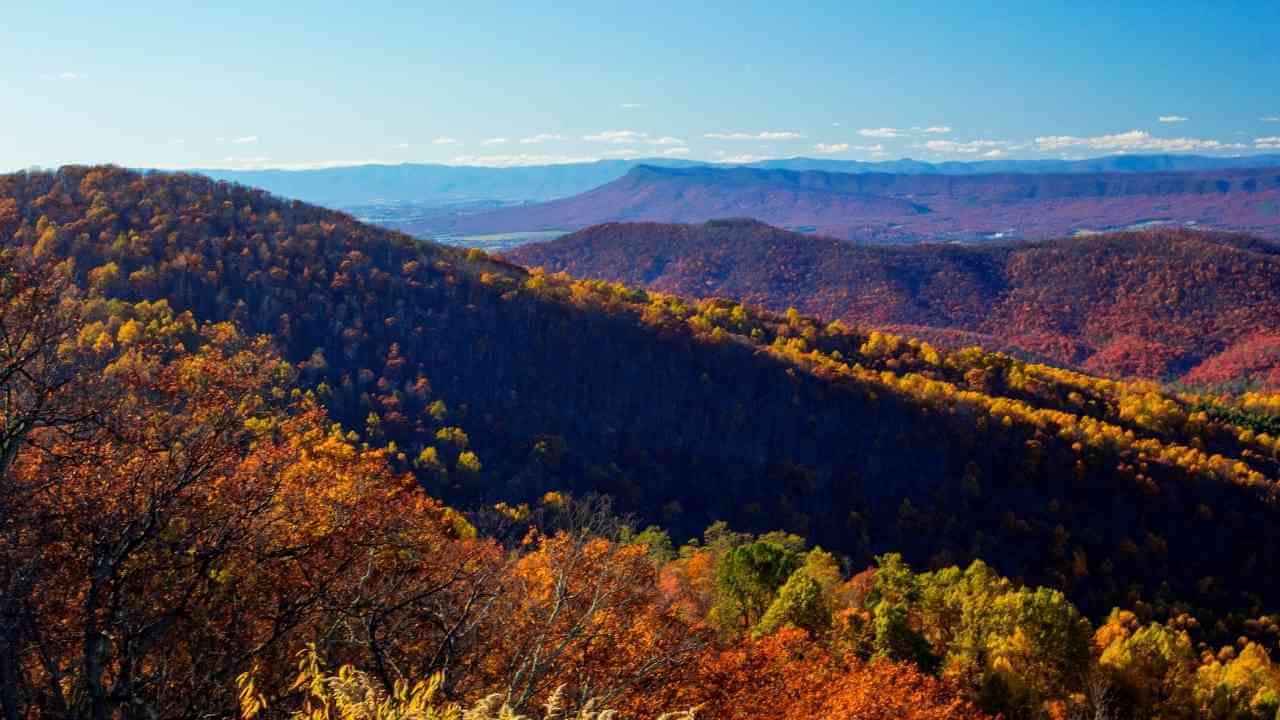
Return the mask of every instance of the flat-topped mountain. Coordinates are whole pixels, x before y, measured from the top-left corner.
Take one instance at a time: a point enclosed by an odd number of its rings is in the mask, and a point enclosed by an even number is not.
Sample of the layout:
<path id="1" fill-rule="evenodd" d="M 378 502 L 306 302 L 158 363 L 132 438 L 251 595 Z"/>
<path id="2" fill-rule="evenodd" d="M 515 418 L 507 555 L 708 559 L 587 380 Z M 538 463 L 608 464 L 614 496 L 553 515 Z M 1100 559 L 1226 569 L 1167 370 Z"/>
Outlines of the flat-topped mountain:
<path id="1" fill-rule="evenodd" d="M 1244 236 L 1166 229 L 1061 239 L 1036 243 L 875 247 L 785 231 L 752 221 L 716 221 L 698 225 L 619 223 L 599 225 L 550 242 L 524 246 L 507 254 L 515 261 L 583 277 L 601 278 L 684 295 L 729 297 L 781 311 L 792 306 L 805 313 L 872 327 L 891 327 L 952 345 L 975 344 L 1017 351 L 1113 376 L 1175 377 L 1196 382 L 1257 381 L 1280 387 L 1280 245 Z"/>
<path id="2" fill-rule="evenodd" d="M 750 216 L 783 225 L 819 225 L 832 218 L 909 216 L 929 212 L 929 208 L 909 200 L 877 194 L 861 187 L 864 176 L 806 171 L 707 168 L 661 168 L 654 166 L 637 166 L 620 179 L 576 196 L 554 201 L 471 214 L 458 213 L 406 224 L 401 228 L 413 234 L 473 234 L 575 228 L 599 222 L 648 220 L 676 222 L 695 222 L 717 217 Z"/>
<path id="3" fill-rule="evenodd" d="M 1191 172 L 960 175 L 863 173 L 859 174 L 750 168 L 664 167 L 638 166 L 616 181 L 569 198 L 478 213 L 452 213 L 399 224 L 399 228 L 419 236 L 498 233 L 543 230 L 575 230 L 594 224 L 623 221 L 698 222 L 727 217 L 749 217 L 784 228 L 862 242 L 891 243 L 947 239 L 969 241 L 1015 237 L 1032 238 L 1167 224 L 1247 231 L 1260 235 L 1280 236 L 1280 169 L 1246 169 Z"/>

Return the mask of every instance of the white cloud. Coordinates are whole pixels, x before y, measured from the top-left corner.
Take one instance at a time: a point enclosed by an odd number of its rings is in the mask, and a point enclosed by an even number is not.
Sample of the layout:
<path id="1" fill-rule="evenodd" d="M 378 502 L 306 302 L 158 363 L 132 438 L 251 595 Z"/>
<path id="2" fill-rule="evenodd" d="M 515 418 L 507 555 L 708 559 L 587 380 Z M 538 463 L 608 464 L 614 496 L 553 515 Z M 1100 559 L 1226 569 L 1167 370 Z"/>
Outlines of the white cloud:
<path id="1" fill-rule="evenodd" d="M 539 134 L 524 138 L 519 141 L 522 144 L 540 144 L 544 142 L 557 141 L 562 141 L 568 139 L 564 136 L 557 133 L 541 133 Z"/>
<path id="2" fill-rule="evenodd" d="M 390 146 L 394 149 L 406 149 L 410 147 L 410 144 L 406 142 L 402 142 Z"/>
<path id="3" fill-rule="evenodd" d="M 185 144 L 185 139 L 170 139 L 167 144 L 170 145 L 181 145 Z"/>
<path id="4" fill-rule="evenodd" d="M 253 169 L 265 167 L 269 164 L 272 158 L 264 156 L 240 157 L 236 156 L 228 156 L 223 158 L 223 162 L 229 163 L 235 166 L 247 166 Z"/>
<path id="5" fill-rule="evenodd" d="M 69 71 L 65 71 L 56 76 L 62 80 L 75 80 L 84 79 L 84 75 L 74 72 Z"/>
<path id="6" fill-rule="evenodd" d="M 507 167 L 594 162 L 599 159 L 595 157 L 581 157 L 558 155 L 515 154 L 505 155 L 467 155 L 455 157 L 451 160 L 452 164 L 488 167 Z"/>
<path id="7" fill-rule="evenodd" d="M 633 144 L 640 143 L 660 146 L 683 145 L 684 141 L 678 138 L 667 136 L 652 136 L 647 133 L 630 130 L 613 130 L 583 136 L 583 140 L 591 142 L 599 142 L 613 144 Z"/>
<path id="8" fill-rule="evenodd" d="M 997 148 L 988 151 L 982 154 L 983 157 L 989 157 L 993 158 L 1003 156 L 1005 153 L 1005 151 L 1001 149 Z"/>
<path id="9" fill-rule="evenodd" d="M 438 137 L 433 139 L 432 143 L 438 145 L 449 145 L 458 144 L 458 140 L 454 138 L 450 137 Z"/>
<path id="10" fill-rule="evenodd" d="M 922 132 L 928 134 L 944 134 L 951 133 L 952 129 L 950 126 L 942 125 L 932 126 L 923 128 Z"/>
<path id="11" fill-rule="evenodd" d="M 733 132 L 723 132 L 707 133 L 703 136 L 708 139 L 727 140 L 794 140 L 804 138 L 802 134 L 789 131 L 764 131 L 759 133 Z"/>
<path id="12" fill-rule="evenodd" d="M 825 143 L 818 143 L 814 145 L 814 151 L 820 154 L 835 154 L 848 151 L 850 148 L 850 143 L 835 143 L 831 144 Z"/>
<path id="13" fill-rule="evenodd" d="M 1255 147 L 1259 149 L 1280 149 L 1280 136 L 1272 136 L 1270 137 L 1261 137 L 1254 140 Z"/>
<path id="14" fill-rule="evenodd" d="M 382 165 L 387 163 L 378 160 L 367 159 L 363 160 L 337 160 L 291 163 L 278 163 L 271 166 L 276 169 L 297 170 L 328 169 L 328 168 L 358 166 L 365 165 Z"/>
<path id="15" fill-rule="evenodd" d="M 1223 148 L 1223 144 L 1218 140 L 1193 138 L 1158 138 L 1144 131 L 1132 130 L 1122 133 L 1089 137 L 1061 136 L 1047 136 L 1035 138 L 1034 143 L 1040 151 L 1054 151 L 1072 147 L 1080 147 L 1102 151 L 1143 151 L 1176 152 L 1218 150 Z"/>
<path id="16" fill-rule="evenodd" d="M 883 155 L 885 150 L 884 144 L 864 145 L 859 145 L 843 142 L 839 143 L 818 143 L 813 146 L 814 152 L 820 154 L 835 154 L 850 151 L 866 152 L 875 155 Z"/>
<path id="17" fill-rule="evenodd" d="M 274 162 L 270 157 L 262 156 L 229 156 L 212 165 L 208 162 L 202 162 L 197 164 L 147 163 L 145 167 L 164 170 L 212 169 L 247 170 L 262 170 L 266 169 L 287 170 L 310 170 L 363 165 L 390 165 L 387 161 L 378 159 L 313 161 L 299 162 Z"/>
<path id="18" fill-rule="evenodd" d="M 605 157 L 620 158 L 633 158 L 641 155 L 640 151 L 633 148 L 624 148 L 622 149 L 609 150 L 602 153 Z"/>
<path id="19" fill-rule="evenodd" d="M 964 142 L 949 140 L 930 140 L 914 146 L 937 153 L 950 154 L 968 154 L 989 153 L 991 150 L 1009 146 L 1008 141 L 992 140 L 976 140 Z"/>
<path id="20" fill-rule="evenodd" d="M 625 109 L 637 109 L 648 108 L 647 104 L 643 103 L 621 103 L 618 108 Z"/>
<path id="21" fill-rule="evenodd" d="M 743 154 L 730 154 L 723 150 L 719 150 L 715 152 L 718 157 L 718 162 L 729 164 L 741 164 L 773 159 L 772 156 L 765 155 Z"/>
<path id="22" fill-rule="evenodd" d="M 490 146 L 506 144 L 509 141 L 508 138 L 502 137 L 497 137 L 484 140 L 481 144 L 486 146 Z"/>
<path id="23" fill-rule="evenodd" d="M 858 130 L 859 134 L 865 137 L 880 138 L 894 138 L 901 137 L 905 132 L 896 128 L 881 127 L 883 128 L 865 128 Z"/>
<path id="24" fill-rule="evenodd" d="M 231 143 L 240 145 L 247 144 L 253 144 L 258 142 L 258 136 L 254 135 L 250 136 L 237 137 L 230 140 Z"/>
<path id="25" fill-rule="evenodd" d="M 631 130 L 611 130 L 583 136 L 583 140 L 591 142 L 600 142 L 617 144 L 632 143 L 637 141 L 645 134 Z"/>
<path id="26" fill-rule="evenodd" d="M 686 147 L 673 147 L 662 151 L 663 156 L 669 156 L 686 155 L 690 153 L 690 148 Z"/>
<path id="27" fill-rule="evenodd" d="M 1262 122 L 1269 123 L 1280 123 L 1280 116 L 1267 116 L 1260 119 Z"/>
<path id="28" fill-rule="evenodd" d="M 1178 115 L 1169 115 L 1165 116 L 1159 116 L 1158 119 L 1159 123 L 1172 124 L 1186 122 L 1188 118 Z"/>

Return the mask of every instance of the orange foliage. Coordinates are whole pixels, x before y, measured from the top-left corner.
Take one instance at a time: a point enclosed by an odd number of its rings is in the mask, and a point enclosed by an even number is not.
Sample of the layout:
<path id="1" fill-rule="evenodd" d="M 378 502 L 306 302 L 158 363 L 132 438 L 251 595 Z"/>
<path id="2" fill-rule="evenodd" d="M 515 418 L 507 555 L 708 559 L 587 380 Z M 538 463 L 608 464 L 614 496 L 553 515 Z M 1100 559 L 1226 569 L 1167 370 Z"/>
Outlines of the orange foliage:
<path id="1" fill-rule="evenodd" d="M 57 424 L 46 418 L 17 436 L 12 462 L 4 468 L 0 496 L 10 512 L 0 534 L 0 581 L 5 589 L 6 631 L 0 645 L 7 668 L 5 705 L 26 702 L 55 714 L 106 718 L 121 712 L 126 703 L 165 716 L 187 716 L 234 693 L 229 681 L 252 659 L 278 671 L 263 675 L 262 686 L 272 692 L 286 685 L 288 660 L 306 641 L 320 641 L 335 657 L 362 661 L 382 680 L 418 675 L 440 665 L 441 651 L 459 642 L 467 613 L 458 598 L 484 591 L 488 569 L 499 556 L 491 543 L 470 540 L 471 526 L 424 494 L 411 477 L 391 471 L 386 451 L 355 446 L 325 421 L 324 412 L 307 397 L 289 390 L 292 370 L 270 351 L 265 338 L 244 338 L 230 325 L 211 325 L 194 334 L 189 319 L 160 313 L 150 325 L 103 349 L 99 331 L 79 332 L 74 322 L 52 340 L 62 364 L 75 364 L 77 382 L 48 389 L 50 396 L 31 400 L 62 409 Z M 438 627 L 414 619 L 428 609 L 440 616 Z M 7 424 L 24 409 L 10 403 L 3 417 Z"/>
<path id="2" fill-rule="evenodd" d="M 520 708 L 561 686 L 581 702 L 594 697 L 612 706 L 655 712 L 662 709 L 670 688 L 680 684 L 697 653 L 710 641 L 706 631 L 682 618 L 658 591 L 657 573 L 644 545 L 621 545 L 607 539 L 564 531 L 547 538 L 534 532 L 532 551 L 517 559 L 505 578 L 506 587 L 495 614 L 498 627 L 479 671 L 492 688 L 505 688 L 507 701 Z"/>
<path id="3" fill-rule="evenodd" d="M 727 720 L 752 720 L 765 717 L 786 720 L 829 718 L 833 720 L 957 720 L 986 717 L 942 681 L 921 673 L 910 665 L 885 661 L 865 662 L 837 657 L 809 638 L 804 631 L 790 628 L 758 640 L 707 654 L 694 679 L 680 696 L 681 704 L 700 704 L 706 716 Z"/>

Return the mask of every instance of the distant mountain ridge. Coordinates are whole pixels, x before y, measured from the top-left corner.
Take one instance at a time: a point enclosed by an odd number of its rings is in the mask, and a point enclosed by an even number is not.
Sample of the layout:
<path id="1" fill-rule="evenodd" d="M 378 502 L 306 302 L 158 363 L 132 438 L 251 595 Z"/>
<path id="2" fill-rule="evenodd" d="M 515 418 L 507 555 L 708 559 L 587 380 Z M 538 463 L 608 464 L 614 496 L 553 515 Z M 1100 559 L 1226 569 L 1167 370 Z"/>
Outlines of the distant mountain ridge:
<path id="1" fill-rule="evenodd" d="M 503 168 L 433 164 L 365 165 L 307 170 L 195 170 L 212 178 L 265 189 L 276 195 L 339 208 L 382 203 L 392 204 L 403 203 L 436 206 L 482 201 L 506 203 L 538 202 L 573 195 L 621 177 L 640 162 L 628 160 L 603 160 L 595 162 Z M 693 164 L 687 161 L 655 158 L 643 161 L 649 164 L 679 166 Z"/>
<path id="2" fill-rule="evenodd" d="M 973 344 L 1014 351 L 1115 376 L 1176 377 L 1193 382 L 1253 381 L 1280 388 L 1280 245 L 1235 235 L 1166 230 L 1054 240 L 1041 243 L 872 247 L 784 231 L 757 222 L 733 220 L 694 225 L 624 223 L 595 226 L 551 242 L 525 246 L 508 253 L 510 259 L 533 266 L 687 295 L 728 297 L 782 311 L 790 306 L 808 314 L 873 327 L 889 327 L 954 347 Z"/>
<path id="3" fill-rule="evenodd" d="M 851 240 L 888 243 L 940 239 L 970 241 L 1004 237 L 1040 238 L 1066 235 L 1074 232 L 1122 229 L 1138 223 L 1193 224 L 1270 236 L 1280 234 L 1280 168 L 1259 168 L 1187 172 L 946 175 L 938 174 L 842 173 L 754 168 L 664 167 L 641 165 L 609 184 L 569 198 L 478 213 L 449 213 L 394 225 L 401 230 L 423 237 L 546 230 L 574 230 L 599 223 L 623 221 L 698 222 L 727 217 L 750 217 L 776 226 Z"/>
<path id="4" fill-rule="evenodd" d="M 571 196 L 618 179 L 637 165 L 672 167 L 702 166 L 825 171 L 848 173 L 881 172 L 904 174 L 1062 173 L 1179 171 L 1280 166 L 1280 154 L 1230 158 L 1183 155 L 1118 155 L 1086 160 L 1004 160 L 932 163 L 908 159 L 870 162 L 799 157 L 768 160 L 737 166 L 667 158 L 651 158 L 503 168 L 410 163 L 382 165 L 375 164 L 304 170 L 250 170 L 204 169 L 196 172 L 218 179 L 266 189 L 276 195 L 341 208 L 380 203 L 410 203 L 435 206 L 478 201 L 513 203 L 541 202 Z"/>

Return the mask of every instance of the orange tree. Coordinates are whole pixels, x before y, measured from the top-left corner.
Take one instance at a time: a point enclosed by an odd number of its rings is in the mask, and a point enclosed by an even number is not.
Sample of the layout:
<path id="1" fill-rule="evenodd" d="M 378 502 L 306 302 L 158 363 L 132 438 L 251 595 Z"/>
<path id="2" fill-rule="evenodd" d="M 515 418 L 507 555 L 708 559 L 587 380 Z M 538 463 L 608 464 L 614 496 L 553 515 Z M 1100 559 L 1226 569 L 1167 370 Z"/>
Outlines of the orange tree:
<path id="1" fill-rule="evenodd" d="M 656 715 L 676 688 L 686 681 L 699 653 L 709 644 L 709 633 L 701 624 L 688 622 L 660 589 L 657 571 L 646 545 L 624 543 L 578 531 L 562 530 L 548 537 L 533 530 L 525 542 L 530 549 L 515 561 L 504 578 L 504 590 L 490 619 L 501 626 L 493 629 L 478 675 L 504 694 L 504 700 L 519 711 L 562 687 L 576 707 L 592 699 L 609 706 Z"/>
<path id="2" fill-rule="evenodd" d="M 392 471 L 391 450 L 360 447 L 326 422 L 321 408 L 291 386 L 293 371 L 271 351 L 265 339 L 243 336 L 229 324 L 196 327 L 188 315 L 175 316 L 162 304 L 79 304 L 74 312 L 34 266 L 5 275 L 3 293 L 4 433 L 5 464 L 0 467 L 0 582 L 4 590 L 0 700 L 6 717 L 190 716 L 215 708 L 235 708 L 233 678 L 256 662 L 267 668 L 259 683 L 267 694 L 283 689 L 288 659 L 306 642 L 315 642 L 333 657 L 361 662 L 384 684 L 448 667 L 475 634 L 475 617 L 491 596 L 500 554 L 494 544 L 473 540 L 469 524 L 422 493 L 410 477 Z"/>
<path id="3" fill-rule="evenodd" d="M 674 701 L 680 705 L 699 705 L 706 716 L 726 720 L 751 720 L 756 718 L 858 720 L 963 720 L 986 717 L 944 681 L 920 672 L 910 664 L 881 660 L 868 663 L 830 651 L 802 630 L 787 628 L 757 640 L 746 641 L 704 654 L 695 678 L 684 684 L 682 695 Z"/>

